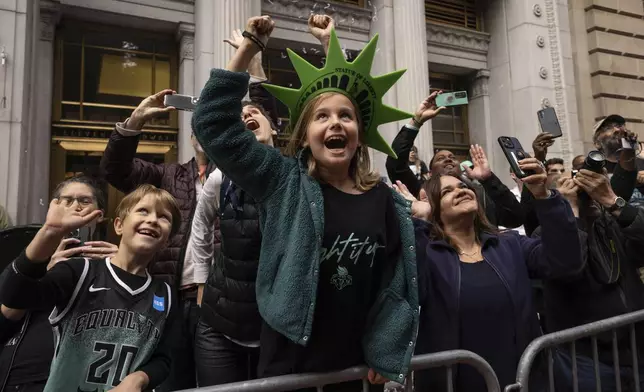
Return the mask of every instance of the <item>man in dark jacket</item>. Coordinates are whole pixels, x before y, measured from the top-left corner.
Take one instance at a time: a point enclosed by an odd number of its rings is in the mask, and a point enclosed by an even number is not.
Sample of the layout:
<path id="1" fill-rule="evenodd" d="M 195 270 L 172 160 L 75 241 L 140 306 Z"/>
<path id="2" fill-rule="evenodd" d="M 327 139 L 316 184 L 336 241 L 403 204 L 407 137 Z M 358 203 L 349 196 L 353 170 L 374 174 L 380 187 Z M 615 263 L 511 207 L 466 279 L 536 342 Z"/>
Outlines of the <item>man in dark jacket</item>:
<path id="1" fill-rule="evenodd" d="M 626 131 L 624 118 L 618 115 L 611 115 L 595 124 L 593 140 L 595 148 L 606 156 L 606 169 L 609 174 L 611 187 L 617 195 L 628 201 L 632 196 L 637 180 L 637 170 L 635 164 L 635 150 L 620 150 L 622 137 L 634 137 L 634 133 Z M 525 232 L 529 237 L 539 225 L 533 206 L 533 199 L 527 190 L 523 189 L 521 203 L 525 216 Z M 546 132 L 538 134 L 532 144 L 534 157 L 545 163 L 548 150 L 554 143 L 554 136 Z M 573 171 L 582 169 L 586 155 L 574 157 L 572 164 Z"/>
<path id="2" fill-rule="evenodd" d="M 174 110 L 174 108 L 164 106 L 164 97 L 174 91 L 166 89 L 144 99 L 125 122 L 116 124 L 116 128 L 111 136 L 101 161 L 101 168 L 107 181 L 121 192 L 128 193 L 143 184 L 151 184 L 167 191 L 175 197 L 182 213 L 180 230 L 170 240 L 167 248 L 157 254 L 150 268 L 152 274 L 165 280 L 172 285 L 178 294 L 179 304 L 182 308 L 181 336 L 176 338 L 177 348 L 173 356 L 173 372 L 161 389 L 170 390 L 190 388 L 196 386 L 192 350 L 194 332 L 198 318 L 198 308 L 196 303 L 197 286 L 194 282 L 194 265 L 184 265 L 183 258 L 190 233 L 191 220 L 203 183 L 214 168 L 193 136 L 192 140 L 196 156 L 184 164 L 156 164 L 135 158 L 141 132 L 147 121 Z"/>
<path id="3" fill-rule="evenodd" d="M 560 178 L 558 189 L 570 203 L 578 220 L 579 234 L 585 268 L 575 275 L 564 280 L 544 281 L 545 317 L 546 330 L 550 333 L 626 313 L 644 309 L 644 287 L 638 271 L 642 264 L 641 255 L 644 250 L 644 211 L 622 201 L 612 189 L 606 176 L 582 169 L 574 179 Z M 598 335 L 599 368 L 602 391 L 616 391 L 612 333 Z M 592 346 L 589 339 L 583 339 L 576 342 L 579 391 L 596 391 Z M 632 381 L 633 360 L 628 329 L 617 331 L 620 373 L 625 388 Z M 572 391 L 571 357 L 566 349 L 557 352 L 557 391 Z M 597 244 L 602 241 L 612 242 L 614 253 L 602 255 Z M 644 326 L 636 325 L 637 342 L 644 340 Z M 585 192 L 589 201 L 580 203 L 580 192 Z M 640 363 L 639 373 L 644 375 L 644 368 Z M 540 235 L 540 228 L 535 231 L 534 236 Z M 605 228 L 598 231 L 598 224 Z M 639 386 L 644 389 L 644 382 Z"/>
<path id="4" fill-rule="evenodd" d="M 471 153 L 475 165 L 473 169 L 468 168 L 467 173 L 463 172 L 459 161 L 452 152 L 445 150 L 437 151 L 430 163 L 430 172 L 454 175 L 458 177 L 469 177 L 470 184 L 476 188 L 480 203 L 484 208 L 488 219 L 494 226 L 503 226 L 507 228 L 515 228 L 522 225 L 524 215 L 520 204 L 512 192 L 494 174 L 490 168 L 484 152 L 479 146 L 472 146 Z M 396 153 L 398 158 L 387 157 L 386 166 L 388 175 L 392 183 L 399 181 L 406 185 L 409 190 L 413 195 L 418 196 L 420 189 L 420 183 L 408 165 L 409 154 L 423 120 L 414 119 L 408 124 L 402 127 L 392 144 L 392 148 Z M 417 114 L 414 118 L 421 118 Z"/>

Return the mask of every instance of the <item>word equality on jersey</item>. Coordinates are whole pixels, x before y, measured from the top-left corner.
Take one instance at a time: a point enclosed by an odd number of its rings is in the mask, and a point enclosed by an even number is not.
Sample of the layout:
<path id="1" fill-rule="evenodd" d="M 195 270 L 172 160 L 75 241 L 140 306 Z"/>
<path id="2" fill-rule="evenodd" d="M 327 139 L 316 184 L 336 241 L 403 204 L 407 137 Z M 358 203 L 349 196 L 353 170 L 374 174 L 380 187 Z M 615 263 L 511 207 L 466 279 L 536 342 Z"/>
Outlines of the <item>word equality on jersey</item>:
<path id="1" fill-rule="evenodd" d="M 166 283 L 152 278 L 146 271 L 147 281 L 140 287 L 134 290 L 119 278 L 108 258 L 104 260 L 85 260 L 83 272 L 66 307 L 62 309 L 55 308 L 50 317 L 55 337 L 55 353 L 45 391 L 97 392 L 110 390 L 116 386 L 128 375 L 149 361 L 156 349 L 163 332 L 171 307 L 171 288 Z"/>

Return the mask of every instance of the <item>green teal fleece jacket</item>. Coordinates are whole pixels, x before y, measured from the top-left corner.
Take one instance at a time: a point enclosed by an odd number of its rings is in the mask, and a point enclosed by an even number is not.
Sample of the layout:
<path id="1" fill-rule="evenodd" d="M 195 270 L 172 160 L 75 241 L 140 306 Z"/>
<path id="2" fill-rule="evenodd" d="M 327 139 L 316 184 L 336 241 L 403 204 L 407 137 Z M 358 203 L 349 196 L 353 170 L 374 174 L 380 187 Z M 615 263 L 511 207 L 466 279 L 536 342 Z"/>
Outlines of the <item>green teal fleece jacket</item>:
<path id="1" fill-rule="evenodd" d="M 241 120 L 242 100 L 248 87 L 248 74 L 213 69 L 193 115 L 193 129 L 197 139 L 209 157 L 223 173 L 247 192 L 260 204 L 260 223 L 263 235 L 256 285 L 257 300 L 261 316 L 273 329 L 298 344 L 306 345 L 311 333 L 315 308 L 324 221 L 324 201 L 319 183 L 309 175 L 301 153 L 295 158 L 283 157 L 279 150 L 257 142 L 253 133 L 247 130 Z M 367 365 L 383 376 L 394 381 L 404 381 L 415 346 L 419 314 L 415 240 L 411 215 L 411 203 L 392 190 L 400 224 L 402 250 L 391 281 L 381 292 L 369 313 L 362 345 Z"/>

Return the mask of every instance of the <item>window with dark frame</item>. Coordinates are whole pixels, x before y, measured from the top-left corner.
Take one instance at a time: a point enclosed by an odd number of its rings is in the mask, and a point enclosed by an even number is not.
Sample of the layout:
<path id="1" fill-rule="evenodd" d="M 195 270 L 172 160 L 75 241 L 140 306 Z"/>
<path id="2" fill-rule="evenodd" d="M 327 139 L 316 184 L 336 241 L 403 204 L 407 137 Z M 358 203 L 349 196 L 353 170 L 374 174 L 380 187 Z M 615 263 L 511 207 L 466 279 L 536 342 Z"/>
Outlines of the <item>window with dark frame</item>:
<path id="1" fill-rule="evenodd" d="M 55 95 L 53 113 L 54 126 L 111 126 L 118 121 L 124 121 L 144 98 L 163 89 L 176 87 L 177 74 L 176 43 L 171 35 L 166 37 L 162 35 L 94 25 L 90 26 L 81 22 L 63 23 L 57 34 L 56 54 L 58 65 L 56 72 Z M 176 133 L 178 129 L 177 114 L 168 114 L 150 122 L 147 126 L 156 130 Z"/>
<path id="2" fill-rule="evenodd" d="M 451 25 L 479 31 L 483 31 L 481 12 L 476 0 L 425 0 L 425 16 L 427 21 Z"/>

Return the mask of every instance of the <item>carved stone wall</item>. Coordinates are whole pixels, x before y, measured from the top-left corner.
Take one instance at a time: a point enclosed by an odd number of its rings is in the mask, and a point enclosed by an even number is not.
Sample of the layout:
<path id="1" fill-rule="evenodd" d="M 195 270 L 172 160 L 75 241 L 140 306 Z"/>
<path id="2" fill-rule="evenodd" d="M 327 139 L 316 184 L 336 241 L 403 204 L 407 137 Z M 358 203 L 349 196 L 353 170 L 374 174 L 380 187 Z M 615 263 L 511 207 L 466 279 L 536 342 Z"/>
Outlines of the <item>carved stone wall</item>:
<path id="1" fill-rule="evenodd" d="M 177 36 L 180 46 L 180 61 L 183 61 L 185 59 L 194 60 L 194 35 L 195 29 L 194 24 L 180 23 L 179 27 L 177 31 Z"/>
<path id="2" fill-rule="evenodd" d="M 490 71 L 486 69 L 482 69 L 477 71 L 472 80 L 470 88 L 470 100 L 472 100 L 484 96 L 489 96 L 489 85 Z"/>
<path id="3" fill-rule="evenodd" d="M 443 65 L 467 68 L 474 70 L 487 68 L 487 55 L 491 38 L 488 33 L 452 26 L 445 25 L 428 22 L 426 25 L 427 29 L 427 49 L 429 62 Z"/>
<path id="4" fill-rule="evenodd" d="M 428 47 L 437 46 L 441 46 L 470 52 L 480 54 L 486 56 L 489 48 L 490 35 L 486 33 L 472 30 L 427 22 L 427 41 Z"/>
<path id="5" fill-rule="evenodd" d="M 295 41 L 305 43 L 317 44 L 315 38 L 308 34 L 307 20 L 311 14 L 327 14 L 335 19 L 337 33 L 346 49 L 359 50 L 368 42 L 372 19 L 378 17 L 373 14 L 373 8 L 364 8 L 338 2 L 324 2 L 309 0 L 262 0 L 262 14 L 269 14 L 276 22 L 276 28 L 272 35 L 275 40 Z"/>
<path id="6" fill-rule="evenodd" d="M 571 162 L 574 157 L 574 153 L 570 141 L 567 100 L 564 77 L 568 77 L 573 78 L 573 75 L 564 75 L 561 49 L 559 25 L 557 15 L 555 0 L 544 0 L 545 6 L 545 13 L 548 31 L 548 45 L 552 66 L 550 72 L 553 84 L 554 92 L 554 105 L 563 135 L 560 139 L 561 155 L 565 162 Z M 562 16 L 567 18 L 567 14 Z"/>

